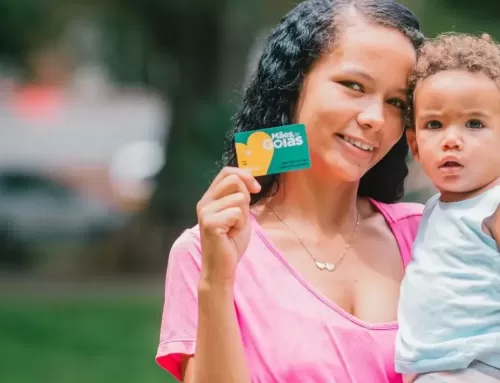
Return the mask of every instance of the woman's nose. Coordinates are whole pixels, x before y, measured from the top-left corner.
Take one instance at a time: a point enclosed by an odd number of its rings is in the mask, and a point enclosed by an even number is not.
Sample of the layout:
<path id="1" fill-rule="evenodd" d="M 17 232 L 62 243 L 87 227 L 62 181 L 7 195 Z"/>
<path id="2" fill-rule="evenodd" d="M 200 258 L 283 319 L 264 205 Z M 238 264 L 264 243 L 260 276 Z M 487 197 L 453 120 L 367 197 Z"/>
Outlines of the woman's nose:
<path id="1" fill-rule="evenodd" d="M 381 130 L 384 125 L 384 107 L 383 102 L 377 100 L 373 100 L 370 104 L 365 106 L 359 114 L 357 119 L 360 126 L 370 129 Z"/>

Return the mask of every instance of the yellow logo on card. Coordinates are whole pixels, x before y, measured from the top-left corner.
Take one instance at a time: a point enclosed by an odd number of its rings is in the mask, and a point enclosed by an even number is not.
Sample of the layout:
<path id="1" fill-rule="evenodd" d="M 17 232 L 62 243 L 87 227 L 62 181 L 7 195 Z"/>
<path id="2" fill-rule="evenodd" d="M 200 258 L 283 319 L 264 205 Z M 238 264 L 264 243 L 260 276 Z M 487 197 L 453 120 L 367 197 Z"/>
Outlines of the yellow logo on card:
<path id="1" fill-rule="evenodd" d="M 249 136 L 246 144 L 242 143 L 236 143 L 236 153 L 240 167 L 252 169 L 252 175 L 257 176 L 266 175 L 273 158 L 274 150 L 273 145 L 266 145 L 267 142 L 272 141 L 270 135 L 262 131 L 256 131 Z"/>

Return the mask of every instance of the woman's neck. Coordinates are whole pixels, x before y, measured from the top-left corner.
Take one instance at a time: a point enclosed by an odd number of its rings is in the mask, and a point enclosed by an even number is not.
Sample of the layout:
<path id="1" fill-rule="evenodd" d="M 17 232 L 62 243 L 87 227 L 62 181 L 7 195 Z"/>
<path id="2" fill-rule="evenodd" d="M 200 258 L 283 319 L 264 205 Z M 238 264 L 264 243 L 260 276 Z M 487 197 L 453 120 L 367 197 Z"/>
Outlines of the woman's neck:
<path id="1" fill-rule="evenodd" d="M 309 171 L 304 171 L 283 174 L 281 177 L 278 192 L 267 201 L 275 211 L 279 213 L 280 217 L 287 221 L 303 222 L 316 227 L 326 233 L 335 233 L 356 220 L 357 213 L 357 199 L 358 183 L 351 183 L 330 181 L 326 184 L 324 176 L 320 179 Z"/>

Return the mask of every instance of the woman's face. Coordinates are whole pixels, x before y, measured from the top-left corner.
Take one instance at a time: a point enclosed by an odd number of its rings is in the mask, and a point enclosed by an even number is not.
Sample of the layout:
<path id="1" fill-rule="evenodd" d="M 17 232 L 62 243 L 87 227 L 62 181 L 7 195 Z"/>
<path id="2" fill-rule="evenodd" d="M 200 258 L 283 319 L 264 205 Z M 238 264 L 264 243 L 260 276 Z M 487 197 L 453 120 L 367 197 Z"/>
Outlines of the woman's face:
<path id="1" fill-rule="evenodd" d="M 386 155 L 403 134 L 404 119 L 403 110 L 407 103 L 407 83 L 416 59 L 416 53 L 410 41 L 397 30 L 368 23 L 357 17 L 355 22 L 347 25 L 332 51 L 317 60 L 313 65 L 302 86 L 295 117 L 296 122 L 305 124 L 313 163 L 313 171 L 318 172 L 322 175 L 349 182 L 356 182 L 371 168 Z"/>

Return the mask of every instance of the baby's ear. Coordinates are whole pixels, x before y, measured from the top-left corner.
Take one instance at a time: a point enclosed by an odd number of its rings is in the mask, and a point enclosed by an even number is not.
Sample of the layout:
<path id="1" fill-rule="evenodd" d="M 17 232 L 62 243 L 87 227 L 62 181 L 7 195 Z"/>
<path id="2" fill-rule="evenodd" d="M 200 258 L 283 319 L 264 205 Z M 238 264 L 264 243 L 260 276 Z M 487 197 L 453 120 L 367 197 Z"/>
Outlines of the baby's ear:
<path id="1" fill-rule="evenodd" d="M 409 127 L 406 131 L 406 137 L 411 151 L 414 159 L 419 162 L 419 155 L 417 142 L 416 137 L 416 133 L 414 129 Z"/>

